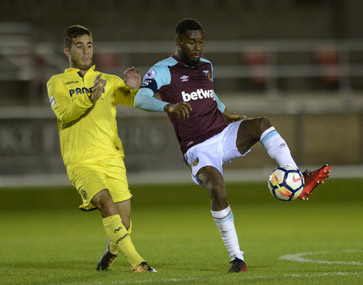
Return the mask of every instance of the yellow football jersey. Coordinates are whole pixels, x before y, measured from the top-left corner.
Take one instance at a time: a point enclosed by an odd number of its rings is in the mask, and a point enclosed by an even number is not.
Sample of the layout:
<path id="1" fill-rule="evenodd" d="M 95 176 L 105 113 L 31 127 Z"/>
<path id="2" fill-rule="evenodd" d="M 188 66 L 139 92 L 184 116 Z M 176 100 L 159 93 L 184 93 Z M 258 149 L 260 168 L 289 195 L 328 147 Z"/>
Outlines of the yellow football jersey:
<path id="1" fill-rule="evenodd" d="M 120 77 L 102 73 L 101 79 L 106 81 L 103 93 L 99 99 L 94 103 L 89 100 L 87 93 L 93 87 L 95 79 L 100 72 L 94 70 L 96 66 L 92 66 L 84 76 L 82 74 L 79 69 L 74 68 L 66 69 L 64 73 L 53 76 L 47 83 L 48 95 L 52 109 L 56 115 L 58 125 L 62 157 L 66 166 L 80 162 L 91 160 L 96 160 L 116 156 L 124 157 L 124 153 L 121 141 L 118 135 L 116 116 L 116 105 L 134 106 L 134 98 L 138 89 L 130 89 Z"/>

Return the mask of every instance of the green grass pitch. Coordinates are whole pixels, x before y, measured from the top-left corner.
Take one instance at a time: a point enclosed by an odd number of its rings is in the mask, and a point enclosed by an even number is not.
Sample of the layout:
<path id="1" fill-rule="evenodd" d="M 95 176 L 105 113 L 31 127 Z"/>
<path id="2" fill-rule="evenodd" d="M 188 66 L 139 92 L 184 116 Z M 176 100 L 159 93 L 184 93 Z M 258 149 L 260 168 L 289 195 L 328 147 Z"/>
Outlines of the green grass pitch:
<path id="1" fill-rule="evenodd" d="M 159 273 L 133 273 L 124 257 L 120 255 L 109 272 L 97 272 L 95 268 L 98 259 L 104 250 L 106 239 L 99 212 L 84 213 L 77 209 L 80 199 L 73 188 L 49 189 L 0 189 L 0 284 L 295 284 L 363 284 L 363 179 L 330 179 L 316 190 L 311 200 L 284 202 L 276 200 L 269 193 L 266 183 L 250 183 L 228 184 L 229 202 L 233 210 L 241 247 L 245 254 L 248 273 L 227 274 L 229 258 L 210 213 L 209 200 L 203 189 L 191 184 L 150 186 L 131 186 L 133 194 L 133 229 L 132 238 L 138 251 Z"/>

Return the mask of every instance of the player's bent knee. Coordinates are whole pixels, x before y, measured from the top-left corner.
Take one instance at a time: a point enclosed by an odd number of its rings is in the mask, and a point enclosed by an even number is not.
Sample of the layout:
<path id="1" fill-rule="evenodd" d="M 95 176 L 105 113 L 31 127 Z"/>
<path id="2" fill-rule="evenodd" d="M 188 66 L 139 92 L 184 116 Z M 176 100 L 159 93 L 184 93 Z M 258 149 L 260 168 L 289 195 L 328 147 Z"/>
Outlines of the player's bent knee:
<path id="1" fill-rule="evenodd" d="M 267 117 L 258 117 L 260 118 L 255 118 L 253 119 L 254 123 L 254 129 L 256 138 L 259 138 L 264 131 L 272 126 L 272 125 L 270 121 Z"/>
<path id="2" fill-rule="evenodd" d="M 118 214 L 117 208 L 116 207 L 108 190 L 104 189 L 97 193 L 92 200 L 92 202 L 100 211 L 103 217 L 111 216 L 117 214 Z"/>
<path id="3" fill-rule="evenodd" d="M 261 120 L 261 128 L 263 131 L 271 127 L 272 125 L 269 119 L 270 118 L 264 117 Z"/>
<path id="4" fill-rule="evenodd" d="M 257 122 L 256 122 L 258 127 L 261 132 L 262 132 L 272 126 L 270 120 L 266 117 L 259 117 L 261 118 L 257 118 Z"/>

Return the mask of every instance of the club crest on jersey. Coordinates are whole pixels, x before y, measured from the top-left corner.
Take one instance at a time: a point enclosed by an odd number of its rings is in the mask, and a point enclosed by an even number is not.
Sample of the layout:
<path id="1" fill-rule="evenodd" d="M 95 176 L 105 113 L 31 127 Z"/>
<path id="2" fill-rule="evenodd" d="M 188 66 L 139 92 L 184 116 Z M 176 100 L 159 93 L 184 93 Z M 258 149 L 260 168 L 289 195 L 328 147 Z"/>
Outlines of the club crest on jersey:
<path id="1" fill-rule="evenodd" d="M 185 75 L 184 75 L 180 77 L 182 83 L 183 82 L 188 82 L 189 80 L 189 76 Z"/>
<path id="2" fill-rule="evenodd" d="M 156 74 L 155 70 L 151 70 L 145 75 L 145 79 L 150 79 L 154 78 Z"/>
<path id="3" fill-rule="evenodd" d="M 87 200 L 88 195 L 86 191 L 85 190 L 81 190 L 81 194 L 84 199 Z"/>
<path id="4" fill-rule="evenodd" d="M 197 166 L 199 162 L 199 158 L 198 157 L 193 161 L 192 165 L 194 166 Z"/>
<path id="5" fill-rule="evenodd" d="M 208 78 L 206 79 L 212 80 L 212 78 L 211 74 L 209 70 L 203 70 L 204 75 Z"/>

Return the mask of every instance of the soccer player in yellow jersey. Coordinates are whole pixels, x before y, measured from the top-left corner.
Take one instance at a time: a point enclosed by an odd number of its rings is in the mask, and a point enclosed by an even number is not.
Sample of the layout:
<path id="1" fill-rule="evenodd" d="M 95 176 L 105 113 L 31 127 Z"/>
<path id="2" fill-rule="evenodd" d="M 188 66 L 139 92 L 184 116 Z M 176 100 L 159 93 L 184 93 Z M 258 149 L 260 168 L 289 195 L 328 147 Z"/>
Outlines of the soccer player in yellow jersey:
<path id="1" fill-rule="evenodd" d="M 97 72 L 92 64 L 93 52 L 93 43 L 91 31 L 84 27 L 77 24 L 66 28 L 64 35 L 64 52 L 69 60 L 70 68 L 63 73 L 54 76 L 47 82 L 48 94 L 51 106 L 57 118 L 60 140 L 61 151 L 68 177 L 81 196 L 84 203 L 79 208 L 86 210 L 98 209 L 103 217 L 103 224 L 108 240 L 106 250 L 99 260 L 97 266 L 97 270 L 106 270 L 111 267 L 119 251 L 124 254 L 135 272 L 156 272 L 137 252 L 130 238 L 131 226 L 131 194 L 127 182 L 123 148 L 118 133 L 116 118 L 116 105 L 134 106 L 134 97 L 141 83 L 141 76 L 136 68 L 131 68 L 125 71 L 125 82 L 118 76 Z"/>

